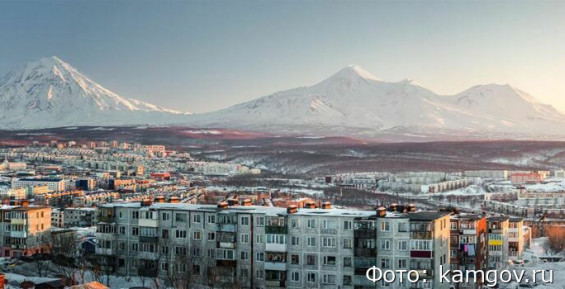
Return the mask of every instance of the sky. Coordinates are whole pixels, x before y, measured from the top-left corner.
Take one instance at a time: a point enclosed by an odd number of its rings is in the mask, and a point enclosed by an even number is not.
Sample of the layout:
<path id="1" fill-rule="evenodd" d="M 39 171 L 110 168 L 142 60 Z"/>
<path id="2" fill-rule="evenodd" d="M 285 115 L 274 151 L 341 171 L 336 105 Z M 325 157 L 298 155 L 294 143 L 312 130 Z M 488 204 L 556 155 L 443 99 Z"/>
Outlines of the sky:
<path id="1" fill-rule="evenodd" d="M 348 65 L 356 64 L 383 80 L 390 81 L 412 79 L 439 94 L 455 94 L 477 84 L 508 83 L 565 112 L 565 1 L 271 1 L 47 1 L 22 1 L 0 0 L 0 75 L 45 56 L 57 56 L 105 87 L 123 96 L 140 99 L 173 109 L 198 113 L 216 110 L 286 89 L 315 84 Z"/>

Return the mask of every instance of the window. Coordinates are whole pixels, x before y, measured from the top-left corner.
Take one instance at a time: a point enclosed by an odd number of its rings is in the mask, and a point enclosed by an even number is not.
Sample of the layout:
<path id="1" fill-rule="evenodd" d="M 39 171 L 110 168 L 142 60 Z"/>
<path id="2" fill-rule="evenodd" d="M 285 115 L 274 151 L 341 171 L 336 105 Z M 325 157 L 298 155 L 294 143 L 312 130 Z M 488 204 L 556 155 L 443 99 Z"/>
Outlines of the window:
<path id="1" fill-rule="evenodd" d="M 249 217 L 245 216 L 243 217 L 241 217 L 241 225 L 248 226 L 249 226 L 250 221 Z"/>
<path id="2" fill-rule="evenodd" d="M 383 239 L 385 240 L 381 240 L 381 250 L 389 250 L 391 249 L 390 246 L 391 241 L 387 239 Z"/>
<path id="3" fill-rule="evenodd" d="M 187 220 L 187 214 L 185 213 L 176 213 L 175 216 L 175 221 L 178 222 L 186 222 Z"/>
<path id="4" fill-rule="evenodd" d="M 196 247 L 194 248 L 193 249 L 193 256 L 198 257 L 201 255 L 201 249 Z"/>
<path id="5" fill-rule="evenodd" d="M 384 258 L 382 259 L 381 260 L 381 267 L 379 268 L 385 269 L 389 269 L 390 267 L 390 260 L 388 258 Z"/>
<path id="6" fill-rule="evenodd" d="M 214 241 L 215 239 L 215 233 L 213 232 L 209 232 L 207 238 L 208 241 Z"/>
<path id="7" fill-rule="evenodd" d="M 165 221 L 170 220 L 170 214 L 166 212 L 163 212 L 162 215 L 162 220 Z"/>
<path id="8" fill-rule="evenodd" d="M 407 267 L 407 260 L 405 259 L 399 259 L 398 262 L 398 268 L 401 269 L 406 269 Z"/>
<path id="9" fill-rule="evenodd" d="M 316 281 L 316 273 L 308 273 L 307 276 L 307 282 L 311 283 L 315 283 Z"/>
<path id="10" fill-rule="evenodd" d="M 401 241 L 398 241 L 398 248 L 396 248 L 400 251 L 406 251 L 407 249 L 407 241 L 405 240 Z"/>
<path id="11" fill-rule="evenodd" d="M 381 231 L 387 232 L 390 231 L 390 223 L 387 221 L 383 221 L 381 224 Z"/>
<path id="12" fill-rule="evenodd" d="M 343 278 L 343 285 L 345 286 L 354 284 L 352 282 L 352 276 L 350 275 L 344 275 Z"/>
<path id="13" fill-rule="evenodd" d="M 324 265 L 335 266 L 336 264 L 336 257 L 334 256 L 324 256 L 323 263 Z"/>
<path id="14" fill-rule="evenodd" d="M 187 247 L 177 246 L 175 248 L 175 254 L 178 255 L 182 256 L 186 256 L 188 251 Z"/>
<path id="15" fill-rule="evenodd" d="M 257 217 L 256 220 L 256 226 L 264 226 L 265 224 L 265 218 L 263 217 Z"/>
<path id="16" fill-rule="evenodd" d="M 186 238 L 187 236 L 187 231 L 185 230 L 178 230 L 177 228 L 176 233 L 176 238 Z"/>
<path id="17" fill-rule="evenodd" d="M 348 238 L 347 239 L 343 239 L 343 248 L 347 249 L 351 249 L 352 247 L 352 239 Z"/>
<path id="18" fill-rule="evenodd" d="M 208 223 L 212 224 L 216 223 L 216 216 L 214 215 L 208 215 L 207 218 Z"/>
<path id="19" fill-rule="evenodd" d="M 243 234 L 241 234 L 240 237 L 240 242 L 243 243 L 249 243 L 249 234 L 245 233 Z"/>
<path id="20" fill-rule="evenodd" d="M 247 251 L 241 251 L 240 254 L 240 259 L 243 260 L 248 260 L 249 258 L 249 252 Z"/>
<path id="21" fill-rule="evenodd" d="M 139 219 L 139 211 L 133 211 L 132 214 L 132 219 Z"/>
<path id="22" fill-rule="evenodd" d="M 347 230 L 352 230 L 353 226 L 353 225 L 352 221 L 344 221 L 344 226 L 343 226 L 344 228 L 342 229 Z"/>
<path id="23" fill-rule="evenodd" d="M 411 240 L 410 245 L 411 243 L 411 250 L 431 250 L 431 241 L 423 240 Z"/>
<path id="24" fill-rule="evenodd" d="M 291 264 L 295 265 L 299 265 L 300 264 L 300 260 L 298 259 L 300 259 L 299 255 L 295 254 L 294 254 L 292 255 L 291 256 Z"/>
<path id="25" fill-rule="evenodd" d="M 307 228 L 316 228 L 316 220 L 314 219 L 308 219 L 307 224 Z"/>
<path id="26" fill-rule="evenodd" d="M 138 236 L 139 234 L 139 228 L 137 227 L 132 227 L 132 235 L 134 236 Z"/>
<path id="27" fill-rule="evenodd" d="M 169 231 L 168 229 L 164 229 L 160 232 L 163 234 L 161 234 L 163 239 L 168 239 L 169 237 Z"/>
<path id="28" fill-rule="evenodd" d="M 322 240 L 322 246 L 325 247 L 336 247 L 336 239 L 333 237 L 323 237 Z"/>
<path id="29" fill-rule="evenodd" d="M 265 243 L 265 235 L 256 235 L 256 243 L 261 244 Z"/>
<path id="30" fill-rule="evenodd" d="M 316 238 L 314 237 L 308 237 L 307 241 L 307 245 L 310 247 L 315 247 L 316 245 Z"/>
<path id="31" fill-rule="evenodd" d="M 330 274 L 324 274 L 323 277 L 323 283 L 326 284 L 335 284 L 336 282 L 336 275 Z"/>
<path id="32" fill-rule="evenodd" d="M 195 214 L 194 216 L 193 214 L 193 222 L 196 223 L 201 223 L 201 217 L 203 217 L 199 214 Z"/>
<path id="33" fill-rule="evenodd" d="M 296 282 L 300 281 L 300 273 L 298 272 L 292 272 L 291 275 L 291 281 Z"/>
<path id="34" fill-rule="evenodd" d="M 451 222 L 450 227 L 451 230 L 455 230 L 459 229 L 457 227 L 457 222 Z"/>
<path id="35" fill-rule="evenodd" d="M 221 249 L 217 251 L 216 259 L 223 260 L 235 260 L 235 257 L 234 250 L 227 250 Z"/>
<path id="36" fill-rule="evenodd" d="M 291 227 L 294 228 L 299 228 L 300 226 L 300 220 L 298 219 L 291 219 Z"/>
<path id="37" fill-rule="evenodd" d="M 398 232 L 407 232 L 408 230 L 408 228 L 407 223 L 398 223 Z"/>
<path id="38" fill-rule="evenodd" d="M 337 222 L 334 220 L 323 220 L 323 229 L 337 229 Z"/>
<path id="39" fill-rule="evenodd" d="M 263 260 L 264 262 L 264 256 L 265 258 L 264 252 L 257 252 L 256 255 L 256 261 L 262 262 Z"/>
<path id="40" fill-rule="evenodd" d="M 267 243 L 270 244 L 286 244 L 286 235 L 274 234 L 267 234 Z"/>
<path id="41" fill-rule="evenodd" d="M 199 231 L 194 231 L 193 234 L 193 240 L 201 240 L 201 232 Z"/>
<path id="42" fill-rule="evenodd" d="M 344 257 L 343 262 L 343 266 L 346 267 L 352 267 L 352 258 L 350 257 Z"/>
<path id="43" fill-rule="evenodd" d="M 300 241 L 299 237 L 295 236 L 292 236 L 291 239 L 291 245 L 294 246 L 298 246 L 300 245 Z"/>
<path id="44" fill-rule="evenodd" d="M 307 255 L 306 258 L 306 265 L 315 265 L 318 263 L 316 262 L 317 256 L 315 255 Z"/>

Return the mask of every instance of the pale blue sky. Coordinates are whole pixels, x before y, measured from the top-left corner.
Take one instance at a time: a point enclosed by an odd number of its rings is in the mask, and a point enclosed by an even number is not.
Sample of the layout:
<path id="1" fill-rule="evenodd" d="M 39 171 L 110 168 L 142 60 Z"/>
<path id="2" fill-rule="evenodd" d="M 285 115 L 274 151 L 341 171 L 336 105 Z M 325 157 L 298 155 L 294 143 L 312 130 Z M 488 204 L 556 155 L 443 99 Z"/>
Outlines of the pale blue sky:
<path id="1" fill-rule="evenodd" d="M 475 84 L 492 83 L 510 83 L 565 112 L 565 1 L 225 1 L 10 1 L 0 0 L 0 75 L 25 63 L 45 56 L 56 55 L 104 86 L 123 96 L 141 99 L 179 110 L 202 112 L 214 110 L 284 89 L 314 84 L 349 64 L 357 64 L 383 80 L 396 81 L 406 78 L 413 79 L 440 94 L 457 93 Z"/>

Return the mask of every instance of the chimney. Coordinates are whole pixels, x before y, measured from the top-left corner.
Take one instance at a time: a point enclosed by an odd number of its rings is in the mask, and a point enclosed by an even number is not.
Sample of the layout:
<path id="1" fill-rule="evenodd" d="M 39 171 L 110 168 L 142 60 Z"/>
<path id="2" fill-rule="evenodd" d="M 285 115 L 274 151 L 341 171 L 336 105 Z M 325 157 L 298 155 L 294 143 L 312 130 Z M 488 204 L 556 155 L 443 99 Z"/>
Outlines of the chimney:
<path id="1" fill-rule="evenodd" d="M 153 201 L 149 199 L 145 199 L 141 201 L 141 205 L 142 207 L 151 206 L 153 202 L 151 202 Z"/>
<path id="2" fill-rule="evenodd" d="M 381 218 L 386 216 L 386 208 L 384 207 L 380 207 L 378 208 L 377 209 L 377 217 Z"/>
<path id="3" fill-rule="evenodd" d="M 252 199 L 247 198 L 242 201 L 242 206 L 250 206 L 252 205 L 251 200 Z"/>
<path id="4" fill-rule="evenodd" d="M 304 208 L 307 208 L 312 209 L 316 208 L 316 207 L 314 202 L 307 202 L 306 204 L 305 202 Z"/>
<path id="5" fill-rule="evenodd" d="M 221 209 L 227 209 L 229 206 L 228 202 L 221 202 L 219 203 L 218 203 L 217 207 Z"/>
<path id="6" fill-rule="evenodd" d="M 331 209 L 331 203 L 329 202 L 325 202 L 323 203 L 321 208 L 324 209 Z"/>
<path id="7" fill-rule="evenodd" d="M 409 204 L 408 207 L 409 205 L 409 210 L 407 211 L 411 212 L 415 212 L 416 210 L 416 206 L 413 204 Z"/>
<path id="8" fill-rule="evenodd" d="M 296 205 L 291 205 L 287 207 L 287 212 L 288 214 L 292 214 L 296 213 L 298 209 Z"/>
<path id="9" fill-rule="evenodd" d="M 29 200 L 25 199 L 21 201 L 21 206 L 24 207 L 29 207 Z"/>
<path id="10" fill-rule="evenodd" d="M 389 211 L 394 212 L 396 212 L 398 208 L 398 204 L 396 203 L 394 203 L 389 206 Z"/>
<path id="11" fill-rule="evenodd" d="M 155 202 L 158 203 L 165 203 L 165 197 L 161 195 L 160 196 L 156 196 L 155 198 Z"/>

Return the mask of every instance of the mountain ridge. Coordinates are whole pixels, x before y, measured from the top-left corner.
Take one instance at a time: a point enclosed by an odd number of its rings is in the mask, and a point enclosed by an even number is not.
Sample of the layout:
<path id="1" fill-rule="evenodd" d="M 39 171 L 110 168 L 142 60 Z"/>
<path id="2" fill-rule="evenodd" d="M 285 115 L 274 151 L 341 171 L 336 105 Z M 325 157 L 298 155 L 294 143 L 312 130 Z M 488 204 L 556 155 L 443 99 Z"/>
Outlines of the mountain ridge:
<path id="1" fill-rule="evenodd" d="M 8 129 L 29 129 L 77 126 L 181 125 L 185 126 L 227 128 L 283 133 L 331 135 L 357 135 L 373 137 L 394 133 L 406 135 L 428 135 L 436 133 L 444 135 L 468 135 L 481 134 L 490 136 L 503 135 L 557 135 L 565 137 L 565 115 L 550 105 L 541 102 L 526 92 L 507 84 L 491 84 L 477 85 L 453 95 L 440 95 L 413 80 L 407 79 L 395 82 L 384 81 L 357 65 L 348 65 L 316 84 L 281 91 L 209 113 L 191 114 L 165 108 L 136 99 L 123 97 L 105 88 L 57 57 L 46 57 L 23 66 L 0 78 L 0 125 Z"/>

